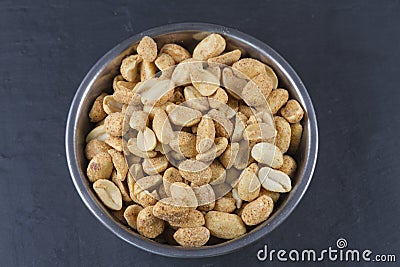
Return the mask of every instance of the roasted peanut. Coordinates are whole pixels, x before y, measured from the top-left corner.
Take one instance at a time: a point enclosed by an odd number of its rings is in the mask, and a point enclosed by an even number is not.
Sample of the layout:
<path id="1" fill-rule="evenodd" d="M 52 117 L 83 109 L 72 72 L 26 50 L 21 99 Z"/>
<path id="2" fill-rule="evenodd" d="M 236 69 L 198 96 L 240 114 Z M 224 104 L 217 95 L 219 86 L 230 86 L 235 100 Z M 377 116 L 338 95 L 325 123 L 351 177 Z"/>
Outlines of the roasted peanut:
<path id="1" fill-rule="evenodd" d="M 109 145 L 102 141 L 96 139 L 92 139 L 89 143 L 88 142 L 85 148 L 85 155 L 88 160 L 90 160 L 96 155 L 103 152 L 103 153 L 107 153 L 107 151 L 111 148 Z"/>
<path id="2" fill-rule="evenodd" d="M 198 153 L 204 153 L 211 148 L 214 143 L 215 135 L 215 127 L 212 119 L 207 117 L 203 117 L 198 125 L 197 131 L 196 142 L 196 149 Z"/>
<path id="3" fill-rule="evenodd" d="M 290 156 L 288 155 L 284 155 L 283 158 L 283 164 L 281 168 L 279 170 L 285 173 L 290 177 L 292 178 L 293 177 L 295 173 L 297 168 L 297 164 L 295 160 Z"/>
<path id="4" fill-rule="evenodd" d="M 122 198 L 121 193 L 116 185 L 112 182 L 108 180 L 104 179 L 98 179 L 100 180 L 96 180 L 93 184 L 93 188 L 96 193 L 105 206 L 113 210 L 120 210 L 122 207 Z"/>
<path id="5" fill-rule="evenodd" d="M 137 228 L 137 219 L 139 214 L 143 209 L 141 206 L 134 204 L 135 205 L 131 205 L 126 208 L 123 215 L 126 221 L 130 227 L 136 230 Z"/>
<path id="6" fill-rule="evenodd" d="M 201 185 L 207 184 L 211 179 L 212 173 L 211 168 L 204 163 L 200 161 L 192 160 L 187 160 L 182 162 L 181 162 L 179 166 L 179 171 L 182 177 L 191 182 L 195 183 L 195 184 L 200 186 Z"/>
<path id="7" fill-rule="evenodd" d="M 265 195 L 259 197 L 255 200 L 251 202 L 243 208 L 241 216 L 242 219 L 245 224 L 250 226 L 258 224 L 268 219 L 273 210 L 274 204 L 273 199 Z"/>
<path id="8" fill-rule="evenodd" d="M 301 106 L 298 102 L 298 101 L 291 99 L 286 104 L 281 110 L 281 114 L 288 122 L 292 123 L 296 123 L 300 121 L 303 118 L 304 112 Z"/>
<path id="9" fill-rule="evenodd" d="M 288 101 L 289 95 L 287 90 L 277 88 L 279 89 L 272 90 L 268 97 L 267 98 L 267 102 L 269 107 L 272 114 L 276 114 L 281 107 Z"/>
<path id="10" fill-rule="evenodd" d="M 255 59 L 251 58 L 243 58 L 233 64 L 232 67 L 250 79 L 258 75 L 266 72 L 265 66 L 266 65 L 261 62 Z"/>
<path id="11" fill-rule="evenodd" d="M 242 52 L 238 49 L 231 51 L 220 55 L 215 57 L 210 58 L 207 60 L 209 64 L 213 64 L 231 65 L 240 59 L 241 53 Z"/>
<path id="12" fill-rule="evenodd" d="M 207 60 L 207 59 L 215 57 L 221 54 L 225 49 L 226 44 L 225 40 L 221 35 L 217 34 L 210 34 L 210 35 L 203 39 L 195 48 L 193 52 L 193 57 L 194 59 L 203 60 Z"/>
<path id="13" fill-rule="evenodd" d="M 122 153 L 114 149 L 110 149 L 109 151 L 108 149 L 108 154 L 111 156 L 112 160 L 114 166 L 117 171 L 117 175 L 118 179 L 123 180 L 121 181 L 125 180 L 128 170 L 128 166 L 124 157 Z"/>
<path id="14" fill-rule="evenodd" d="M 145 61 L 152 62 L 156 59 L 157 55 L 157 45 L 155 41 L 150 37 L 146 36 L 144 36 L 139 43 L 137 48 L 137 52 Z"/>
<path id="15" fill-rule="evenodd" d="M 210 236 L 210 232 L 207 228 L 203 227 L 196 227 L 192 228 L 181 228 L 176 231 L 173 236 L 174 238 L 181 246 L 186 247 L 200 247 L 204 245 L 208 242 Z"/>
<path id="16" fill-rule="evenodd" d="M 130 82 L 134 82 L 137 76 L 138 72 L 138 66 L 142 59 L 139 55 L 131 55 L 122 60 L 121 66 L 120 69 L 121 74 L 124 79 Z"/>
<path id="17" fill-rule="evenodd" d="M 290 145 L 288 151 L 289 154 L 294 155 L 296 154 L 301 141 L 301 140 L 303 129 L 302 125 L 299 123 L 295 123 L 290 125 L 291 129 L 291 138 Z"/>
<path id="18" fill-rule="evenodd" d="M 291 189 L 291 181 L 289 176 L 285 173 L 284 172 L 267 167 L 264 167 L 259 170 L 258 176 L 263 187 L 268 190 L 270 191 L 282 193 L 289 192 Z"/>
<path id="19" fill-rule="evenodd" d="M 158 218 L 153 215 L 153 207 L 155 206 L 148 206 L 139 212 L 137 218 L 137 229 L 139 233 L 149 238 L 154 238 L 161 234 L 164 230 L 165 224 L 164 226 L 164 221 Z"/>
<path id="20" fill-rule="evenodd" d="M 92 123 L 93 122 L 98 122 L 104 119 L 107 115 L 103 108 L 103 103 L 104 97 L 108 96 L 107 95 L 106 93 L 102 93 L 96 98 L 91 109 L 89 113 L 89 117 Z"/>
<path id="21" fill-rule="evenodd" d="M 87 168 L 87 174 L 89 181 L 93 183 L 94 182 L 100 179 L 109 179 L 112 173 L 113 167 L 113 165 L 111 157 L 108 153 L 104 152 L 103 152 L 96 154 L 90 161 Z"/>
<path id="22" fill-rule="evenodd" d="M 161 173 L 168 168 L 168 159 L 163 155 L 157 157 L 145 159 L 143 161 L 143 171 L 150 175 L 153 175 Z"/>
<path id="23" fill-rule="evenodd" d="M 251 154 L 252 156 L 257 162 L 265 164 L 273 168 L 280 168 L 283 164 L 283 155 L 279 148 L 272 144 L 265 142 L 261 143 L 259 143 L 255 145 L 252 149 Z"/>
<path id="24" fill-rule="evenodd" d="M 209 230 L 212 235 L 219 238 L 228 239 L 232 239 L 240 236 L 246 233 L 246 228 L 242 220 L 238 215 L 215 211 L 209 211 L 205 216 L 206 221 L 205 225 Z"/>
<path id="25" fill-rule="evenodd" d="M 121 136 L 122 134 L 123 124 L 123 120 L 124 118 L 122 113 L 120 112 L 110 113 L 105 119 L 105 123 L 104 124 L 106 133 L 112 136 Z"/>
<path id="26" fill-rule="evenodd" d="M 165 44 L 161 49 L 160 53 L 165 53 L 172 57 L 175 62 L 175 63 L 179 63 L 191 57 L 190 53 L 184 48 L 176 44 Z"/>
<path id="27" fill-rule="evenodd" d="M 280 149 L 282 153 L 286 153 L 290 145 L 291 133 L 291 129 L 290 124 L 283 118 L 278 116 L 274 117 L 275 127 L 277 131 L 276 142 L 276 146 Z"/>
<path id="28" fill-rule="evenodd" d="M 239 177 L 239 181 L 237 187 L 238 194 L 239 198 L 245 201 L 251 201 L 258 197 L 260 191 L 261 185 L 256 173 L 258 170 L 257 164 L 253 163 L 248 168 L 244 169 Z"/>

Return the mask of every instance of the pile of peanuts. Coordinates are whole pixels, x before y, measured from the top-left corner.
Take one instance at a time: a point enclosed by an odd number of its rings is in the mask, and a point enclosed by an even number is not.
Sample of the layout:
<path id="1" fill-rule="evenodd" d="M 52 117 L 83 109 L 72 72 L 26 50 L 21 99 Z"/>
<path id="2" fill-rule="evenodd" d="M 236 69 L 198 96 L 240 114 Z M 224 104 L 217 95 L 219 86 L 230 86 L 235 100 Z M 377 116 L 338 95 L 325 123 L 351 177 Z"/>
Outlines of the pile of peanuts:
<path id="1" fill-rule="evenodd" d="M 100 200 L 120 221 L 144 236 L 163 243 L 188 247 L 198 247 L 213 243 L 212 239 L 219 240 L 233 239 L 242 236 L 254 226 L 266 221 L 274 211 L 274 206 L 281 194 L 291 191 L 297 164 L 293 157 L 298 150 L 303 130 L 301 123 L 304 112 L 297 100 L 290 99 L 288 91 L 278 87 L 278 78 L 270 67 L 256 59 L 242 57 L 243 51 L 236 49 L 228 51 L 225 39 L 221 35 L 213 33 L 198 42 L 192 53 L 177 44 L 162 44 L 161 49 L 151 37 L 144 36 L 135 48 L 135 52 L 122 60 L 119 74 L 113 80 L 113 94 L 103 93 L 97 97 L 89 113 L 89 118 L 96 126 L 87 134 L 85 153 L 88 160 L 87 176 Z"/>

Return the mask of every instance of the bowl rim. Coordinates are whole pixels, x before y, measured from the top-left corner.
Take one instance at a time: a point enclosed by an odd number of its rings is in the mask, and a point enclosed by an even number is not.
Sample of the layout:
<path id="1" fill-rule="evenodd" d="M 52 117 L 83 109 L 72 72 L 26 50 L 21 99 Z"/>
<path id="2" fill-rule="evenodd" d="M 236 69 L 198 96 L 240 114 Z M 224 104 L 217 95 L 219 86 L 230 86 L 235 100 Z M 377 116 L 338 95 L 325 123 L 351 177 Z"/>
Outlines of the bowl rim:
<path id="1" fill-rule="evenodd" d="M 287 218 L 300 202 L 310 183 L 314 172 L 318 154 L 318 129 L 315 111 L 308 93 L 302 81 L 287 61 L 268 45 L 251 36 L 234 29 L 220 25 L 205 23 L 186 23 L 167 24 L 166 25 L 149 29 L 143 32 L 136 34 L 121 42 L 110 50 L 95 63 L 85 76 L 78 88 L 72 102 L 69 112 L 66 126 L 65 143 L 67 161 L 72 181 L 82 200 L 91 212 L 103 225 L 120 238 L 129 243 L 148 252 L 170 257 L 187 258 L 212 257 L 230 253 L 253 243 L 274 230 L 279 225 Z M 133 44 L 138 41 L 144 36 L 154 36 L 181 31 L 191 31 L 214 32 L 233 37 L 247 44 L 268 55 L 281 69 L 293 85 L 301 98 L 307 111 L 309 132 L 308 139 L 308 159 L 305 164 L 303 175 L 297 184 L 297 188 L 285 205 L 270 222 L 258 229 L 252 231 L 239 238 L 216 245 L 197 248 L 185 248 L 162 244 L 132 234 L 122 227 L 106 214 L 90 195 L 87 187 L 79 171 L 76 152 L 76 127 L 81 104 L 80 100 L 86 95 L 89 90 L 90 86 L 103 69 L 110 62 Z"/>

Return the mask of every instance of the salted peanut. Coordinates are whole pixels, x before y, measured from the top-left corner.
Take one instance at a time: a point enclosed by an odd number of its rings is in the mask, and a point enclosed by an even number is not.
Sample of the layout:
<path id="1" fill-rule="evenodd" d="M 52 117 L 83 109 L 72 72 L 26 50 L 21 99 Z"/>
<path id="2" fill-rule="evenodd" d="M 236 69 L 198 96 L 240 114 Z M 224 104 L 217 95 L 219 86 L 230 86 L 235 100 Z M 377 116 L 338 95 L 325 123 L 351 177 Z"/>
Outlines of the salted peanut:
<path id="1" fill-rule="evenodd" d="M 200 247 L 206 244 L 208 241 L 210 237 L 210 231 L 205 227 L 193 227 L 189 228 L 181 228 L 176 231 L 173 236 L 177 243 L 184 247 Z"/>
<path id="2" fill-rule="evenodd" d="M 86 137 L 86 143 L 88 143 L 92 140 L 96 140 L 103 141 L 109 137 L 110 136 L 106 133 L 105 126 L 106 125 L 101 125 L 94 128 L 94 129 L 90 131 Z"/>
<path id="3" fill-rule="evenodd" d="M 192 72 L 196 72 L 204 69 L 201 61 L 197 61 L 191 58 L 188 59 L 183 61 L 177 65 L 176 66 L 173 71 L 171 78 L 175 83 L 175 84 L 179 86 L 183 86 L 190 85 L 191 83 L 191 78 L 190 76 Z"/>
<path id="4" fill-rule="evenodd" d="M 107 115 L 103 108 L 103 103 L 104 97 L 108 96 L 107 95 L 106 93 L 102 93 L 96 98 L 91 109 L 89 113 L 89 117 L 91 122 L 98 122 L 104 119 Z"/>
<path id="5" fill-rule="evenodd" d="M 217 160 L 215 160 L 211 163 L 210 167 L 212 171 L 212 174 L 210 182 L 211 185 L 215 185 L 220 184 L 225 182 L 226 176 L 226 171 L 222 164 Z"/>
<path id="6" fill-rule="evenodd" d="M 280 193 L 276 192 L 273 192 L 266 189 L 262 187 L 261 188 L 259 197 L 260 196 L 265 195 L 271 198 L 275 204 L 277 202 L 280 196 Z"/>
<path id="7" fill-rule="evenodd" d="M 173 139 L 175 135 L 173 131 L 172 127 L 167 115 L 164 110 L 160 109 L 156 109 L 154 115 L 152 125 L 156 136 L 159 141 L 164 144 L 168 144 Z"/>
<path id="8" fill-rule="evenodd" d="M 156 204 L 159 198 L 158 194 L 156 190 L 154 190 L 150 193 L 149 191 L 145 190 L 141 191 L 135 195 L 135 199 L 134 201 L 144 207 L 152 206 Z"/>
<path id="9" fill-rule="evenodd" d="M 279 89 L 272 90 L 268 97 L 267 98 L 267 102 L 270 108 L 270 110 L 272 114 L 276 114 L 281 107 L 288 101 L 289 95 L 288 91 L 287 90 L 278 88 Z"/>
<path id="10" fill-rule="evenodd" d="M 239 198 L 245 201 L 251 201 L 258 197 L 260 191 L 261 185 L 256 173 L 258 169 L 257 164 L 253 163 L 251 166 L 243 170 L 239 178 L 239 182 L 237 186 L 237 189 Z"/>
<path id="11" fill-rule="evenodd" d="M 295 155 L 297 151 L 300 144 L 303 130 L 303 126 L 299 123 L 295 123 L 290 125 L 291 129 L 291 138 L 290 145 L 288 151 L 289 154 L 294 155 Z"/>
<path id="12" fill-rule="evenodd" d="M 273 81 L 267 73 L 261 73 L 250 80 L 242 90 L 242 95 L 243 99 L 248 105 L 255 106 L 266 106 L 267 104 L 266 100 L 273 88 Z"/>
<path id="13" fill-rule="evenodd" d="M 122 113 L 120 112 L 110 113 L 106 118 L 104 124 L 106 133 L 112 136 L 120 136 L 122 135 L 123 125 L 123 121 L 124 117 Z"/>
<path id="14" fill-rule="evenodd" d="M 173 220 L 169 222 L 172 227 L 186 228 L 199 227 L 205 224 L 205 221 L 204 216 L 200 211 L 196 210 L 190 210 L 187 216 L 185 216 L 182 218 L 179 217 L 175 220 Z"/>
<path id="15" fill-rule="evenodd" d="M 210 107 L 216 109 L 227 104 L 228 100 L 228 95 L 225 90 L 219 87 L 217 89 L 212 95 L 208 96 L 208 99 Z"/>
<path id="16" fill-rule="evenodd" d="M 130 227 L 136 230 L 137 228 L 137 220 L 139 213 L 144 209 L 140 206 L 135 204 L 127 207 L 124 212 L 123 216 Z"/>
<path id="17" fill-rule="evenodd" d="M 93 183 L 93 188 L 96 193 L 105 206 L 113 210 L 120 210 L 122 207 L 122 198 L 121 193 L 116 185 L 112 182 L 108 180 L 104 179 L 99 179 Z"/>
<path id="18" fill-rule="evenodd" d="M 144 131 L 139 131 L 137 135 L 137 144 L 139 149 L 146 152 L 147 151 L 155 150 L 154 149 L 157 144 L 157 140 L 155 135 L 153 131 L 150 128 L 146 127 Z"/>
<path id="19" fill-rule="evenodd" d="M 244 170 L 242 169 L 246 168 L 249 163 L 250 155 L 250 146 L 248 141 L 247 140 L 243 140 L 239 142 L 239 149 L 237 155 L 233 164 L 234 167 L 239 170 Z"/>
<path id="20" fill-rule="evenodd" d="M 191 57 L 190 53 L 184 48 L 183 47 L 176 44 L 166 44 L 161 48 L 160 52 L 161 54 L 163 53 L 167 54 L 172 57 L 175 62 L 175 63 L 179 63 Z"/>
<path id="21" fill-rule="evenodd" d="M 283 155 L 283 164 L 281 168 L 279 170 L 285 173 L 291 178 L 293 177 L 295 173 L 297 168 L 297 164 L 296 162 L 291 156 L 287 155 Z"/>
<path id="22" fill-rule="evenodd" d="M 158 69 L 162 70 L 160 71 L 165 71 L 171 68 L 175 65 L 175 62 L 173 58 L 169 54 L 165 53 L 161 53 L 154 62 Z"/>
<path id="23" fill-rule="evenodd" d="M 266 74 L 268 74 L 272 81 L 273 89 L 277 89 L 278 83 L 278 79 L 273 69 L 267 65 L 265 65 Z"/>
<path id="24" fill-rule="evenodd" d="M 238 192 L 236 188 L 233 188 L 232 191 L 232 197 L 235 201 L 236 207 L 237 209 L 241 208 L 243 202 L 241 198 L 239 197 Z"/>
<path id="25" fill-rule="evenodd" d="M 154 175 L 148 176 L 138 179 L 138 181 L 137 179 L 134 187 L 134 194 L 136 194 L 142 191 L 146 190 L 150 191 L 153 190 L 159 186 L 162 182 L 162 176 L 158 174 Z"/>
<path id="26" fill-rule="evenodd" d="M 226 65 L 230 66 L 231 65 L 240 59 L 241 55 L 241 51 L 238 49 L 231 51 L 209 59 L 207 60 L 209 64 L 217 64 Z"/>
<path id="27" fill-rule="evenodd" d="M 89 181 L 93 183 L 94 182 L 100 179 L 109 179 L 112 173 L 113 167 L 113 165 L 111 157 L 108 153 L 102 152 L 94 156 L 90 161 L 87 168 L 87 174 Z"/>
<path id="28" fill-rule="evenodd" d="M 251 79 L 262 73 L 266 73 L 265 64 L 255 59 L 251 58 L 243 58 L 238 61 L 232 65 L 232 69 L 233 68 L 240 72 L 244 75 Z"/>
<path id="29" fill-rule="evenodd" d="M 162 155 L 157 157 L 145 159 L 143 161 L 143 169 L 145 172 L 146 173 L 150 175 L 154 175 L 162 172 L 167 169 L 168 165 L 168 160 L 165 155 Z"/>
<path id="30" fill-rule="evenodd" d="M 142 166 L 141 164 L 132 164 L 129 169 L 126 181 L 127 181 L 127 184 L 129 192 L 129 195 L 133 201 L 134 200 L 136 199 L 134 190 L 135 188 L 136 181 L 144 177 Z"/>
<path id="31" fill-rule="evenodd" d="M 85 155 L 88 160 L 90 160 L 96 155 L 100 153 L 107 153 L 107 152 L 110 148 L 111 147 L 104 142 L 96 139 L 92 139 L 89 143 L 88 142 L 85 148 Z"/>
<path id="32" fill-rule="evenodd" d="M 235 123 L 234 128 L 231 139 L 231 142 L 237 142 L 243 139 L 243 132 L 247 125 L 246 120 L 247 122 L 247 118 L 243 113 L 239 112 L 238 112 L 235 117 Z"/>
<path id="33" fill-rule="evenodd" d="M 113 136 L 109 136 L 104 142 L 110 147 L 115 149 L 116 150 L 120 152 L 124 151 L 123 150 L 122 138 Z"/>
<path id="34" fill-rule="evenodd" d="M 126 80 L 130 82 L 134 82 L 137 76 L 139 63 L 142 61 L 142 57 L 138 55 L 131 55 L 122 60 L 121 67 L 120 65 L 120 70 L 122 77 Z"/>
<path id="35" fill-rule="evenodd" d="M 149 151 L 145 152 L 138 148 L 137 143 L 137 138 L 130 138 L 127 143 L 127 148 L 129 151 L 129 152 L 138 157 L 143 158 L 152 158 L 156 156 L 157 154 L 157 152 L 153 151 Z"/>
<path id="36" fill-rule="evenodd" d="M 209 211 L 205 216 L 206 221 L 205 225 L 209 230 L 212 235 L 219 238 L 228 239 L 233 239 L 242 235 L 246 233 L 246 228 L 242 220 L 239 216 L 235 214 L 231 214 L 217 211 Z"/>
<path id="37" fill-rule="evenodd" d="M 117 174 L 118 173 L 114 170 L 112 173 L 111 178 L 112 182 L 117 186 L 121 193 L 122 198 L 124 202 L 131 202 L 132 200 L 129 195 L 129 191 L 125 182 L 121 180 Z"/>
<path id="38" fill-rule="evenodd" d="M 193 53 L 193 57 L 194 59 L 203 60 L 207 60 L 211 58 L 215 57 L 219 55 L 225 50 L 226 44 L 225 40 L 221 35 L 213 33 L 208 36 L 198 43 L 196 47 L 194 48 Z"/>
<path id="39" fill-rule="evenodd" d="M 167 169 L 166 169 L 163 175 L 163 184 L 165 191 L 168 196 L 171 196 L 170 185 L 176 182 L 183 182 L 183 179 L 178 170 L 179 169 L 173 168 L 175 167 L 171 167 Z"/>
<path id="40" fill-rule="evenodd" d="M 137 47 L 137 52 L 145 61 L 152 62 L 156 59 L 157 55 L 157 45 L 155 41 L 150 37 L 146 36 L 144 36 L 139 43 Z"/>
<path id="41" fill-rule="evenodd" d="M 168 117 L 172 123 L 179 126 L 190 127 L 196 125 L 200 120 L 202 116 L 201 112 L 184 106 L 172 104 L 171 104 L 166 107 L 166 112 L 168 113 Z"/>
<path id="42" fill-rule="evenodd" d="M 185 105 L 196 110 L 203 111 L 207 111 L 209 108 L 209 103 L 206 97 L 203 97 L 200 93 L 195 87 L 191 86 L 186 86 L 184 89 L 184 93 L 185 101 L 186 99 Z"/>
<path id="43" fill-rule="evenodd" d="M 137 230 L 138 232 L 146 237 L 150 238 L 154 238 L 161 234 L 164 230 L 165 225 L 164 221 L 154 216 L 153 213 L 154 206 L 149 206 L 140 211 L 137 217 Z"/>
<path id="44" fill-rule="evenodd" d="M 204 116 L 198 125 L 196 139 L 195 138 L 196 144 L 196 149 L 198 153 L 204 153 L 211 148 L 214 143 L 215 135 L 215 128 L 213 120 L 211 118 Z"/>
<path id="45" fill-rule="evenodd" d="M 155 204 L 153 211 L 154 216 L 163 220 L 168 221 L 173 221 L 179 218 L 181 219 L 188 216 L 189 212 L 193 209 L 189 207 L 180 199 L 174 199 L 176 198 L 168 197 L 170 198 L 166 198 L 162 199 Z"/>
<path id="46" fill-rule="evenodd" d="M 259 197 L 255 200 L 246 205 L 242 211 L 241 217 L 244 223 L 247 225 L 251 226 L 256 225 L 268 219 L 273 210 L 274 204 L 273 199 L 265 195 Z"/>
<path id="47" fill-rule="evenodd" d="M 173 97 L 175 84 L 172 80 L 166 79 L 162 79 L 152 78 L 143 82 L 137 87 L 135 92 L 140 95 L 141 102 L 145 105 L 150 105 L 161 106 L 167 102 Z"/>
<path id="48" fill-rule="evenodd" d="M 215 205 L 215 194 L 213 189 L 211 185 L 210 184 L 206 184 L 201 186 L 196 186 L 192 185 L 192 188 L 194 192 L 197 199 L 198 205 L 198 210 L 203 211 L 208 211 L 213 209 Z"/>
<path id="49" fill-rule="evenodd" d="M 209 183 L 210 180 L 212 175 L 212 171 L 210 167 L 206 164 L 200 161 L 193 160 L 189 159 L 184 161 L 179 164 L 179 171 L 182 177 L 189 181 L 194 183 L 197 185 L 203 185 Z"/>
<path id="50" fill-rule="evenodd" d="M 180 199 L 184 202 L 186 206 L 191 207 L 196 207 L 198 206 L 198 202 L 195 194 L 192 188 L 188 185 L 182 182 L 174 182 L 170 187 L 170 192 L 172 197 L 175 198 Z"/>
<path id="51" fill-rule="evenodd" d="M 287 121 L 291 123 L 295 123 L 299 122 L 303 118 L 304 112 L 301 106 L 298 101 L 291 99 L 286 104 L 281 110 L 281 114 Z"/>
<path id="52" fill-rule="evenodd" d="M 243 132 L 243 135 L 244 139 L 249 141 L 250 142 L 274 142 L 276 134 L 276 132 L 275 127 L 265 123 L 259 123 L 249 124 L 249 122 L 248 121 L 248 125 Z"/>
<path id="53" fill-rule="evenodd" d="M 292 187 L 290 177 L 285 173 L 284 172 L 267 167 L 264 167 L 259 170 L 258 176 L 263 187 L 268 190 L 274 192 L 285 193 L 290 191 Z"/>
<path id="54" fill-rule="evenodd" d="M 119 103 L 126 104 L 130 104 L 133 97 L 134 97 L 135 93 L 136 92 L 131 89 L 123 88 L 119 88 L 121 89 L 116 90 L 113 95 L 114 100 L 118 102 Z M 122 112 L 122 108 L 121 106 L 121 110 Z"/>
<path id="55" fill-rule="evenodd" d="M 114 166 L 117 171 L 117 175 L 118 179 L 123 180 L 121 181 L 125 180 L 128 170 L 128 166 L 125 159 L 123 154 L 120 152 L 114 149 L 110 149 L 109 151 L 108 149 L 108 154 L 111 156 L 112 160 Z"/>
<path id="56" fill-rule="evenodd" d="M 131 116 L 129 124 L 131 128 L 136 130 L 139 131 L 144 131 L 146 128 L 148 123 L 149 115 L 147 112 L 141 111 L 134 111 Z"/>
<path id="57" fill-rule="evenodd" d="M 228 169 L 232 167 L 236 159 L 237 155 L 239 151 L 239 143 L 231 143 L 227 145 L 226 149 L 219 158 L 220 161 L 225 168 Z"/>
<path id="58" fill-rule="evenodd" d="M 193 85 L 199 92 L 202 96 L 209 96 L 215 93 L 218 88 L 219 88 L 220 82 L 219 78 L 210 71 L 209 70 L 201 69 L 195 69 L 190 72 L 190 78 L 191 82 Z"/>
<path id="59" fill-rule="evenodd" d="M 276 131 L 277 131 L 276 140 L 276 146 L 280 149 L 282 153 L 286 153 L 290 145 L 291 137 L 291 128 L 289 123 L 283 118 L 277 115 L 274 119 Z"/>
<path id="60" fill-rule="evenodd" d="M 113 95 L 108 95 L 104 97 L 103 102 L 103 110 L 108 114 L 110 114 L 116 112 L 121 112 L 123 104 L 115 100 Z"/>
<path id="61" fill-rule="evenodd" d="M 233 212 L 236 208 L 236 201 L 233 197 L 229 196 L 225 196 L 215 201 L 215 206 L 213 210 L 222 212 L 229 213 Z"/>
<path id="62" fill-rule="evenodd" d="M 236 99 L 241 99 L 241 94 L 242 90 L 244 87 L 248 82 L 248 81 L 244 75 L 243 75 L 239 72 L 231 68 L 227 67 L 223 69 L 222 74 L 222 83 L 225 88 L 226 89 L 228 94 L 229 94 Z"/>
<path id="63" fill-rule="evenodd" d="M 276 169 L 280 168 L 283 164 L 283 155 L 279 148 L 272 144 L 266 142 L 262 142 L 255 145 L 252 149 L 251 154 L 252 156 L 257 162 L 265 164 L 271 167 Z"/>
<path id="64" fill-rule="evenodd" d="M 140 77 L 142 82 L 152 78 L 154 77 L 157 71 L 157 69 L 156 65 L 152 62 L 150 62 L 145 60 L 141 63 L 140 68 Z"/>
<path id="65" fill-rule="evenodd" d="M 187 158 L 191 158 L 196 157 L 197 153 L 196 148 L 196 135 L 187 132 L 181 131 L 176 131 L 175 134 L 175 138 L 171 140 L 169 144 L 171 148 L 172 149 Z"/>
<path id="66" fill-rule="evenodd" d="M 197 154 L 196 159 L 197 160 L 205 162 L 213 161 L 216 158 L 222 155 L 222 154 L 226 149 L 228 145 L 228 139 L 224 137 L 216 137 L 214 140 L 214 145 L 206 152 Z"/>
<path id="67" fill-rule="evenodd" d="M 222 137 L 229 139 L 233 132 L 233 123 L 216 109 L 211 109 L 206 115 L 214 120 L 214 124 L 216 131 L 217 135 L 219 132 L 219 136 Z"/>

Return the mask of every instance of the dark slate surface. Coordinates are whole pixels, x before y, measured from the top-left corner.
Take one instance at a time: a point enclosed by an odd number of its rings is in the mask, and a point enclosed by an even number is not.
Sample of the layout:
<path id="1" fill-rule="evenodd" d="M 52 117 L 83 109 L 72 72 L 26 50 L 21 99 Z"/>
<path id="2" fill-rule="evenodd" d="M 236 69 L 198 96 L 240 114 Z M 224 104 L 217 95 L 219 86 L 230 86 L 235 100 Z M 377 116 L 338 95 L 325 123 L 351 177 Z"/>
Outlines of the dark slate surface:
<path id="1" fill-rule="evenodd" d="M 332 246 L 340 236 L 346 238 L 350 248 L 370 249 L 376 253 L 396 253 L 400 258 L 399 217 L 399 190 L 400 184 L 399 139 L 400 123 L 398 78 L 400 71 L 400 1 L 196 1 L 92 1 L 17 1 L 5 0 L 0 2 L 0 123 L 1 127 L 0 156 L 0 265 L 5 266 L 73 266 L 84 265 L 113 266 L 119 265 L 154 266 L 175 265 L 179 266 L 266 265 L 257 261 L 256 252 L 266 244 L 275 249 L 312 248 L 319 250 Z M 188 21 L 210 22 L 229 26 L 250 34 L 272 46 L 290 62 L 306 84 L 317 111 L 320 130 L 320 150 L 318 163 L 312 184 L 298 207 L 288 219 L 271 234 L 258 242 L 233 254 L 216 258 L 192 260 L 177 260 L 154 255 L 131 246 L 113 235 L 92 216 L 77 194 L 70 179 L 65 157 L 64 134 L 68 108 L 78 85 L 91 66 L 109 49 L 125 38 L 149 28 L 170 23 Z"/>

